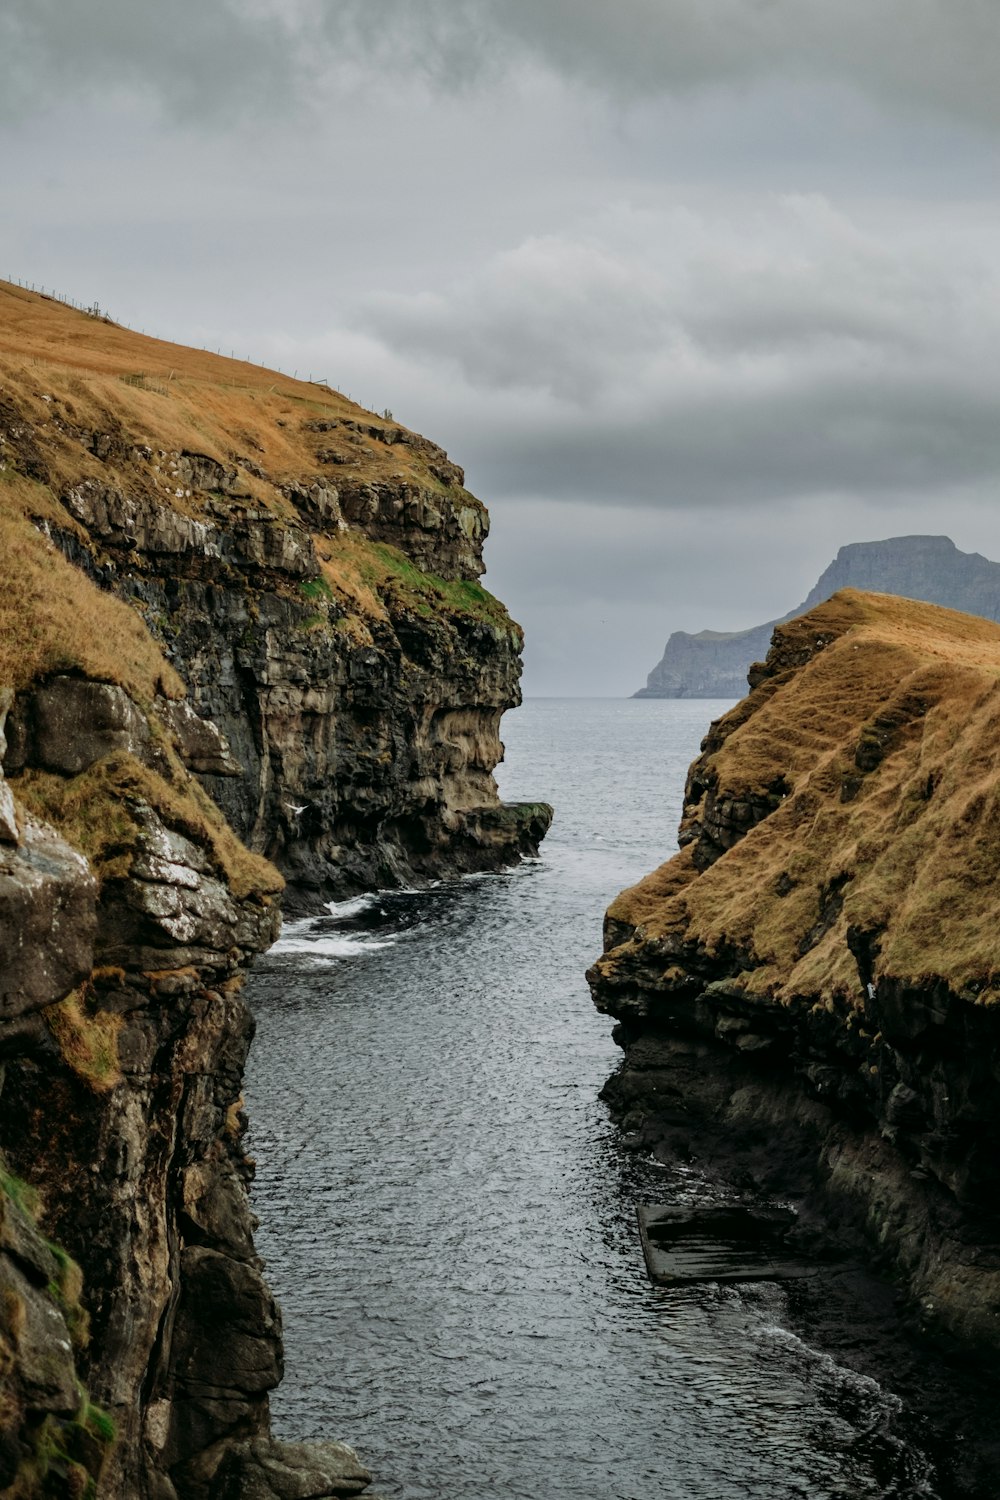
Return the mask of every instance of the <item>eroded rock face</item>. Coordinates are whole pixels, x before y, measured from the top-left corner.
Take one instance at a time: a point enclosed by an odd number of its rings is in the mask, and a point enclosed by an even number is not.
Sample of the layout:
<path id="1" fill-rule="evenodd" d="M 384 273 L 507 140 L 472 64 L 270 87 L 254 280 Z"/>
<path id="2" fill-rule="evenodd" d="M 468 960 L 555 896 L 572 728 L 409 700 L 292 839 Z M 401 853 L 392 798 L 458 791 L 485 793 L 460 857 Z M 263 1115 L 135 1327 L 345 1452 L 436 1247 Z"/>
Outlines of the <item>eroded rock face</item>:
<path id="1" fill-rule="evenodd" d="M 16 703 L 7 725 L 7 750 L 3 758 L 8 774 L 15 774 L 26 765 L 74 776 L 104 756 L 118 751 L 142 757 L 150 737 L 148 721 L 120 686 L 61 675 L 50 682 L 43 683 Z"/>
<path id="2" fill-rule="evenodd" d="M 89 1468 L 80 1461 L 78 1474 L 84 1483 L 101 1473 L 99 1455 L 82 1452 L 73 1444 L 71 1435 L 81 1413 L 81 1398 L 74 1343 L 59 1293 L 55 1292 L 62 1266 L 27 1210 L 20 1203 L 5 1171 L 0 1189 L 0 1361 L 3 1401 L 0 1417 L 0 1487 L 6 1494 L 14 1485 L 28 1486 L 31 1466 L 43 1442 L 47 1423 L 49 1433 L 64 1435 L 65 1449 L 73 1448 L 76 1462 L 89 1457 L 98 1460 Z"/>
<path id="3" fill-rule="evenodd" d="M 923 1326 L 995 1362 L 1000 1358 L 1000 1090 L 996 1087 L 1000 1039 L 994 911 L 1000 844 L 993 833 L 1000 628 L 929 606 L 848 591 L 779 630 L 750 696 L 712 727 L 688 776 L 680 854 L 612 904 L 606 920 L 605 953 L 589 974 L 597 1007 L 615 1017 L 625 1062 L 605 1090 L 614 1111 L 635 1138 L 666 1157 L 694 1155 L 731 1179 L 796 1198 L 819 1244 L 864 1244 L 908 1287 Z"/>
<path id="4" fill-rule="evenodd" d="M 3 1065 L 0 1149 L 13 1172 L 45 1192 L 39 1212 L 44 1231 L 81 1266 L 90 1341 L 73 1343 L 61 1299 L 52 1292 L 60 1268 L 41 1233 L 0 1179 L 0 1366 L 0 1485 L 17 1475 L 25 1496 L 50 1493 L 37 1455 L 45 1422 L 67 1431 L 109 1500 L 204 1500 L 220 1491 L 282 1497 L 293 1492 L 285 1474 L 307 1473 L 315 1494 L 357 1493 L 368 1479 L 355 1461 L 304 1446 L 285 1458 L 268 1433 L 268 1394 L 282 1373 L 281 1322 L 253 1246 L 240 1088 L 254 1023 L 239 994 L 246 965 L 275 939 L 279 917 L 273 891 L 254 887 L 237 896 L 213 845 L 176 825 L 182 780 L 160 808 L 129 787 L 160 784 L 136 775 L 117 799 L 94 803 L 92 818 L 114 820 L 118 840 L 98 861 L 100 885 L 83 858 L 34 816 L 16 809 L 17 844 L 0 843 L 0 1055 Z M 56 677 L 18 702 L 17 775 L 5 788 L 29 794 L 33 776 L 58 772 L 57 789 L 94 770 L 87 756 L 125 769 L 135 751 L 153 771 L 167 764 L 144 711 L 118 688 Z M 117 1429 L 110 1451 L 82 1426 L 80 1380 Z"/>
<path id="5" fill-rule="evenodd" d="M 62 470 L 87 469 L 55 487 L 77 530 L 45 520 L 46 533 L 98 584 L 134 604 L 189 688 L 189 706 L 168 710 L 170 729 L 191 742 L 182 754 L 245 843 L 274 860 L 295 887 L 294 903 L 502 865 L 534 850 L 547 825 L 541 807 L 501 817 L 493 771 L 503 752 L 498 730 L 502 713 L 519 702 L 521 631 L 478 585 L 488 521 L 484 508 L 463 489 L 464 474 L 438 447 L 392 423 L 334 417 L 307 420 L 300 430 L 316 470 L 274 477 L 249 457 L 227 465 L 196 451 L 160 451 L 128 440 L 122 432 L 96 433 L 53 420 L 46 438 L 59 445 Z M 17 766 L 23 735 L 32 735 L 35 759 L 65 772 L 101 744 L 137 750 L 113 690 L 81 682 L 76 703 L 58 699 L 68 722 L 56 723 L 43 689 L 35 694 L 32 723 L 17 722 L 7 765 Z M 15 432 L 33 440 L 31 426 L 11 407 L 0 435 L 20 463 L 34 462 L 46 444 L 15 448 Z M 384 473 L 386 450 L 405 450 L 410 470 Z M 63 451 L 69 438 L 100 464 L 100 472 Z"/>
<path id="6" fill-rule="evenodd" d="M 95 883 L 85 860 L 51 829 L 33 819 L 23 816 L 19 843 L 0 843 L 0 1025 L 34 1011 L 60 998 L 91 972 L 95 931 Z M 9 792 L 9 785 L 0 779 L 0 784 Z"/>
<path id="7" fill-rule="evenodd" d="M 295 883 L 299 900 L 507 864 L 536 849 L 552 814 L 547 805 L 502 806 L 493 780 L 501 712 L 519 702 L 520 631 L 478 583 L 488 517 L 445 452 L 390 421 L 370 419 L 329 390 L 270 380 L 254 389 L 197 356 L 157 380 L 121 370 L 121 388 L 52 366 L 40 392 L 31 361 L 5 341 L 11 360 L 0 400 L 0 464 L 6 481 L 0 519 L 26 548 L 43 597 L 48 566 L 58 564 L 68 611 L 78 604 L 107 626 L 108 651 L 75 651 L 72 624 L 41 632 L 23 608 L 24 659 L 4 663 L 17 685 L 0 774 L 0 1059 L 4 1065 L 0 1147 L 18 1173 L 44 1190 L 39 1229 L 79 1259 L 92 1337 L 63 1349 L 59 1321 L 33 1302 L 17 1385 L 5 1360 L 20 1336 L 10 1316 L 1 1328 L 0 1413 L 0 1485 L 11 1464 L 32 1463 L 31 1436 L 48 1421 L 63 1424 L 69 1383 L 79 1375 L 118 1428 L 110 1455 L 83 1423 L 81 1460 L 108 1500 L 315 1500 L 364 1490 L 369 1476 L 341 1444 L 279 1444 L 268 1434 L 268 1392 L 281 1375 L 280 1321 L 252 1245 L 240 1085 L 253 1025 L 239 994 L 245 967 L 277 934 L 279 877 L 255 855 L 266 852 Z M 44 1257 L 14 1250 L 0 1232 L 0 1276 L 41 1276 Z M 132 605 L 189 691 L 186 702 L 167 701 L 182 688 L 149 639 L 89 585 Z M 122 330 L 114 330 L 115 359 L 140 357 Z M 40 303 L 33 313 L 47 324 L 59 306 Z M 238 847 L 217 808 L 255 854 Z M 45 1492 L 40 1472 L 23 1495 Z"/>

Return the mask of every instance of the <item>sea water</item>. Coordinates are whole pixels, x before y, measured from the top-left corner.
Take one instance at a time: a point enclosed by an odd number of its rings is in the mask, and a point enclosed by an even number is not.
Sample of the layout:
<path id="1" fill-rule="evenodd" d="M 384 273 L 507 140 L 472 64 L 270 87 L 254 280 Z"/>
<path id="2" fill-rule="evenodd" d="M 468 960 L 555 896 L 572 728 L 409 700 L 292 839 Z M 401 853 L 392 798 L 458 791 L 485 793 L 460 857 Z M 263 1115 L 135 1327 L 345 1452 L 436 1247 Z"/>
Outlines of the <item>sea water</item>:
<path id="1" fill-rule="evenodd" d="M 248 993 L 259 1025 L 246 1088 L 257 1174 L 258 1245 L 284 1314 L 287 1374 L 273 1401 L 276 1431 L 287 1436 L 339 1437 L 355 1446 L 374 1472 L 378 1493 L 401 1500 L 825 1500 L 936 1495 L 930 1462 L 895 1435 L 898 1403 L 873 1381 L 846 1369 L 796 1336 L 778 1284 L 661 1289 L 648 1283 L 635 1225 L 637 1199 L 698 1200 L 698 1172 L 670 1170 L 625 1150 L 597 1094 L 619 1059 L 608 1020 L 593 1009 L 583 972 L 601 951 L 601 917 L 613 896 L 674 853 L 684 777 L 709 722 L 729 705 L 703 701 L 533 699 L 503 720 L 507 757 L 497 776 L 505 799 L 552 801 L 557 813 L 540 858 L 505 873 L 346 901 L 318 919 L 293 923 L 253 976 Z"/>

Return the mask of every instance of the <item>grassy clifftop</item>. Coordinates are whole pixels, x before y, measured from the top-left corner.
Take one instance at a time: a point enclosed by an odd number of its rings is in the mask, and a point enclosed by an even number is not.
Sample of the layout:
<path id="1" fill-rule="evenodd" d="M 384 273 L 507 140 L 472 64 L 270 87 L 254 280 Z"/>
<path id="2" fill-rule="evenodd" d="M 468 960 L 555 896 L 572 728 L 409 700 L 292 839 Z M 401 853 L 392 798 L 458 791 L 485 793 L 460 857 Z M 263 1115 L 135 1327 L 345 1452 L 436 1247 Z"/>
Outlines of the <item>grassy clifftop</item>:
<path id="1" fill-rule="evenodd" d="M 24 698 L 56 673 L 121 686 L 146 714 L 154 700 L 189 698 L 198 722 L 212 724 L 228 746 L 224 757 L 195 748 L 187 760 L 244 844 L 274 860 L 303 888 L 340 890 L 510 862 L 532 841 L 497 824 L 498 792 L 491 772 L 503 753 L 497 730 L 502 712 L 519 700 L 521 630 L 480 582 L 488 513 L 465 488 L 463 471 L 436 444 L 318 384 L 140 335 L 46 297 L 0 282 L 0 687 Z M 67 828 L 68 804 L 47 789 L 44 812 Z"/>
<path id="2" fill-rule="evenodd" d="M 750 695 L 714 726 L 689 776 L 680 854 L 617 899 L 608 915 L 653 948 L 661 939 L 665 965 L 678 942 L 707 955 L 738 954 L 739 986 L 750 995 L 860 1007 L 862 992 L 856 949 L 860 935 L 873 964 L 871 975 L 917 984 L 938 980 L 983 1006 L 1000 1001 L 1000 962 L 995 895 L 1000 856 L 1000 625 L 898 597 L 846 591 L 776 631 L 774 645 Z"/>
<path id="3" fill-rule="evenodd" d="M 484 505 L 464 488 L 464 473 L 438 446 L 392 420 L 367 411 L 324 385 L 298 380 L 258 366 L 141 335 L 0 280 L 0 524 L 22 515 L 88 540 L 65 497 L 75 489 L 113 485 L 122 493 L 174 513 L 187 525 L 247 514 L 279 527 L 306 528 L 325 579 L 324 595 L 337 601 L 359 639 L 366 637 L 366 621 L 386 618 L 379 584 L 391 576 L 396 594 L 421 595 L 418 612 L 460 613 L 510 630 L 505 610 L 474 581 L 482 571 L 481 548 L 490 524 Z"/>
<path id="4" fill-rule="evenodd" d="M 275 371 L 140 334 L 0 280 L 0 389 L 12 393 L 54 446 L 46 446 L 45 467 L 70 480 L 87 471 L 74 438 L 82 431 L 106 433 L 108 444 L 200 453 L 225 466 L 244 457 L 251 462 L 241 475 L 241 489 L 257 503 L 293 518 L 294 511 L 278 487 L 318 467 L 371 481 L 406 479 L 435 491 L 461 491 L 462 502 L 482 514 L 482 504 L 461 487 L 461 472 L 438 447 L 385 416 L 376 416 L 325 385 L 292 379 Z M 184 487 L 153 467 L 163 498 L 184 502 Z M 93 455 L 89 470 L 100 475 L 102 458 Z M 253 466 L 266 470 L 266 477 L 253 474 Z"/>

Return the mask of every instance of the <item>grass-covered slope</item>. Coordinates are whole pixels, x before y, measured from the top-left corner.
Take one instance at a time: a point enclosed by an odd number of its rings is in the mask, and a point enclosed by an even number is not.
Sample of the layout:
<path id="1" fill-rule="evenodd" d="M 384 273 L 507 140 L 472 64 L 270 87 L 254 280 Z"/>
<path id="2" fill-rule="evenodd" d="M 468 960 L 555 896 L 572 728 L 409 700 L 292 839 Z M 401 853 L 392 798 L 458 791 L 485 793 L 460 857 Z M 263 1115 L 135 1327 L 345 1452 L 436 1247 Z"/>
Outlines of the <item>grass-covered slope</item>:
<path id="1" fill-rule="evenodd" d="M 611 933 L 633 930 L 647 946 L 666 939 L 665 958 L 678 941 L 707 955 L 739 954 L 740 985 L 751 995 L 861 1006 L 863 986 L 851 931 L 863 935 L 875 983 L 883 976 L 914 985 L 936 980 L 986 1006 L 1000 1000 L 1000 941 L 997 878 L 1000 871 L 1000 626 L 978 618 L 894 597 L 847 591 L 777 630 L 768 663 L 749 696 L 714 726 L 689 777 L 680 854 L 616 900 L 609 912 Z"/>
<path id="2" fill-rule="evenodd" d="M 328 468 L 361 471 L 367 481 L 403 477 L 443 492 L 460 485 L 459 471 L 439 448 L 384 415 L 378 417 L 327 386 L 293 379 L 268 368 L 146 336 L 0 280 L 0 386 L 26 401 L 35 421 L 67 436 L 64 465 L 47 450 L 46 463 L 67 478 L 80 472 L 79 454 L 71 442 L 75 430 L 102 430 L 167 450 L 199 452 L 225 465 L 234 456 L 266 456 L 267 480 L 246 476 L 251 497 L 291 516 L 293 512 L 275 491 L 275 483 L 294 478 L 317 463 L 317 448 Z M 482 504 L 463 490 L 463 503 L 482 514 Z M 164 475 L 160 486 L 165 494 L 175 489 Z M 95 454 L 90 470 L 99 474 L 101 458 Z"/>
<path id="3" fill-rule="evenodd" d="M 293 379 L 262 367 L 142 335 L 0 280 L 0 477 L 35 481 L 34 495 L 0 490 L 0 512 L 23 509 L 64 529 L 80 528 L 61 502 L 68 489 L 91 481 L 104 486 L 111 474 L 119 486 L 195 521 L 222 510 L 263 512 L 277 523 L 302 524 L 295 498 L 306 485 L 326 482 L 338 490 L 348 525 L 313 525 L 331 586 L 348 613 L 357 613 L 370 577 L 385 571 L 386 557 L 371 549 L 378 541 L 390 547 L 396 564 L 404 564 L 407 518 L 428 536 L 452 529 L 464 548 L 465 573 L 481 573 L 480 549 L 489 525 L 484 505 L 464 488 L 463 473 L 440 448 L 384 415 L 370 413 L 327 386 Z M 498 616 L 503 608 L 480 588 L 442 601 L 446 608 Z M 432 548 L 419 570 L 436 579 Z M 199 473 L 193 484 L 187 457 L 195 458 Z M 411 506 L 409 518 L 400 513 L 399 495 Z M 213 491 L 210 474 L 215 469 L 220 487 Z"/>
<path id="4" fill-rule="evenodd" d="M 383 415 L 371 414 L 325 386 L 142 335 L 0 281 L 0 686 L 21 695 L 20 717 L 31 719 L 28 689 L 59 671 L 119 685 L 138 703 L 183 698 L 225 738 L 227 763 L 197 754 L 190 763 L 242 842 L 276 862 L 305 899 L 509 863 L 538 846 L 548 811 L 526 809 L 514 822 L 500 806 L 492 770 L 503 753 L 498 730 L 502 712 L 519 702 L 521 631 L 480 581 L 488 515 L 442 449 Z M 38 811 L 59 813 L 51 788 L 37 788 Z"/>

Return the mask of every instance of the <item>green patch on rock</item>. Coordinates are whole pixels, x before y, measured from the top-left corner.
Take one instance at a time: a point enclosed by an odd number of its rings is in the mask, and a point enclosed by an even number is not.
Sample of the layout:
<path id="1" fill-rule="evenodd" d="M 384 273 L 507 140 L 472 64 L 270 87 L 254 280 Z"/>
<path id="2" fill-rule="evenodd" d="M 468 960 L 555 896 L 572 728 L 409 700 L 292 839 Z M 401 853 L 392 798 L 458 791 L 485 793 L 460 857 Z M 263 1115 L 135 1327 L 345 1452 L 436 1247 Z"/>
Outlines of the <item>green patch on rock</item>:
<path id="1" fill-rule="evenodd" d="M 0 1349 L 5 1361 L 5 1394 L 0 1406 L 0 1432 L 8 1447 L 20 1455 L 15 1474 L 4 1483 L 3 1496 L 19 1500 L 96 1500 L 108 1455 L 118 1438 L 114 1420 L 91 1400 L 78 1378 L 76 1360 L 89 1341 L 89 1318 L 82 1302 L 83 1276 L 79 1266 L 64 1248 L 47 1238 L 39 1226 L 43 1203 L 35 1190 L 0 1161 Z M 48 1411 L 39 1399 L 39 1390 L 48 1391 Z"/>
<path id="2" fill-rule="evenodd" d="M 361 564 L 366 581 L 382 595 L 389 594 L 397 602 L 414 613 L 428 617 L 444 613 L 462 616 L 505 632 L 513 628 L 505 606 L 475 580 L 448 580 L 423 572 L 400 550 L 386 543 L 370 543 L 366 550 L 371 558 Z"/>
<path id="3" fill-rule="evenodd" d="M 0 1166 L 0 1192 L 30 1220 L 35 1222 L 39 1209 L 39 1197 L 35 1189 L 22 1179 Z"/>
<path id="4" fill-rule="evenodd" d="M 333 593 L 329 585 L 323 577 L 305 580 L 300 583 L 300 591 L 303 597 L 310 601 L 328 601 L 333 599 Z"/>
<path id="5" fill-rule="evenodd" d="M 99 1094 L 110 1092 L 121 1080 L 118 1040 L 123 1018 L 118 1013 L 102 1010 L 94 1005 L 89 985 L 43 1010 L 42 1014 L 65 1062 L 92 1092 Z"/>

